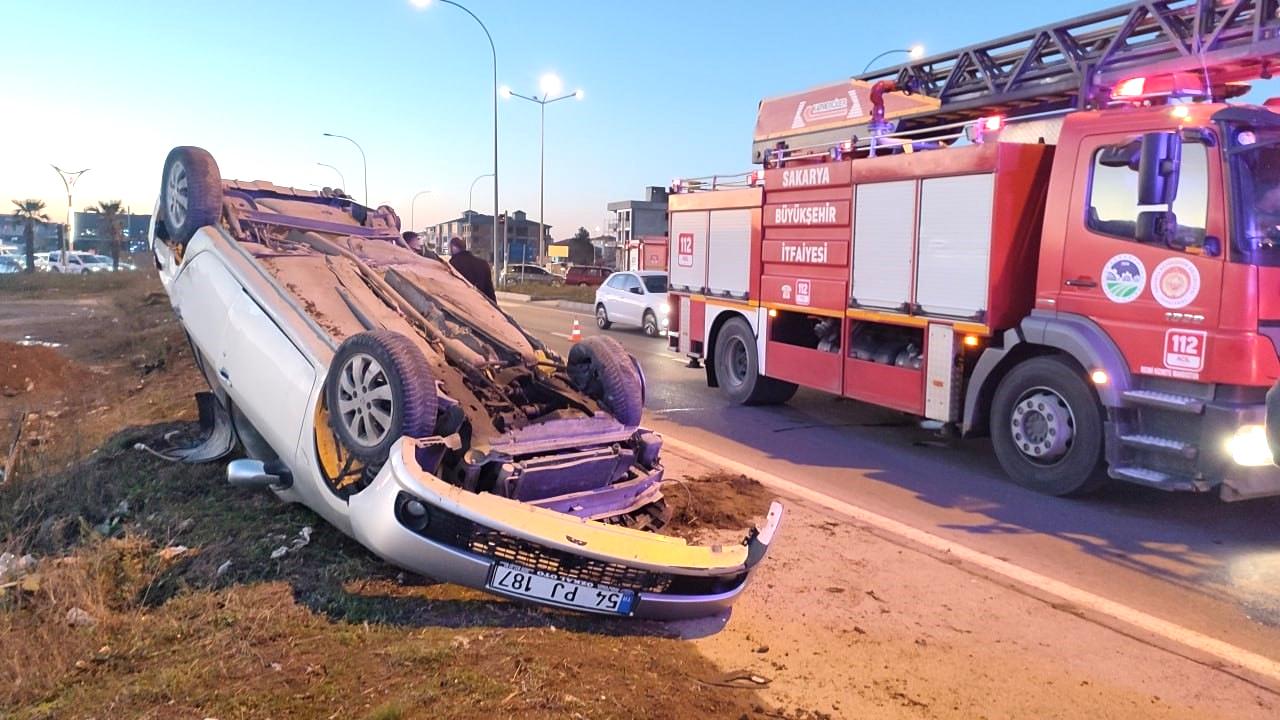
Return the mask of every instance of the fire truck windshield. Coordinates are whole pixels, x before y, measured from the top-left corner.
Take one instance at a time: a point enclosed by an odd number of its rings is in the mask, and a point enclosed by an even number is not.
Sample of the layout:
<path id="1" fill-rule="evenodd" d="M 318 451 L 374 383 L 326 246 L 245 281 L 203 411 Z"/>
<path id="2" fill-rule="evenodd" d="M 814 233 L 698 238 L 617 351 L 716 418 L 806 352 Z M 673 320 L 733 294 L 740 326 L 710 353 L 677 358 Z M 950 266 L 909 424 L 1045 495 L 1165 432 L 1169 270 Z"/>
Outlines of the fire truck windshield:
<path id="1" fill-rule="evenodd" d="M 1242 130 L 1235 133 L 1236 142 L 1230 153 L 1233 157 L 1236 187 L 1238 222 L 1236 248 L 1246 262 L 1261 265 L 1280 265 L 1280 129 L 1270 130 Z"/>

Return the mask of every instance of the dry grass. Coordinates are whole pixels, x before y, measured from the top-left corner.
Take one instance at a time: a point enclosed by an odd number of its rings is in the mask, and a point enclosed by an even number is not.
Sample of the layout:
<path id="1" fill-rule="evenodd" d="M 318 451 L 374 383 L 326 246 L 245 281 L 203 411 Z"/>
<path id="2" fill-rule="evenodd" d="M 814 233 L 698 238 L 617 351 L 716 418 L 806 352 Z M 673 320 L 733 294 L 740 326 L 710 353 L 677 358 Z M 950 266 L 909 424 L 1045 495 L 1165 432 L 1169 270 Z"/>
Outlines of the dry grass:
<path id="1" fill-rule="evenodd" d="M 40 406 L 63 401 L 37 461 L 26 465 L 16 481 L 0 485 L 0 549 L 38 556 L 37 573 L 0 594 L 0 718 L 414 718 L 418 717 L 651 718 L 758 717 L 762 710 L 754 693 L 703 684 L 721 672 L 660 624 L 613 620 L 538 609 L 398 572 L 300 506 L 283 506 L 270 494 L 234 491 L 222 481 L 223 466 L 177 466 L 132 449 L 136 442 L 164 445 L 166 433 L 193 431 L 190 395 L 202 385 L 167 306 L 154 300 L 155 282 L 140 275 L 132 283 L 94 288 L 108 314 L 100 319 L 104 331 L 68 344 L 65 354 L 85 366 L 106 368 L 92 392 L 0 399 L 0 415 L 19 401 Z M 310 544 L 275 561 L 269 555 L 309 524 L 315 529 Z M 35 297 L 64 297 L 74 277 L 30 293 Z M 93 624 L 72 626 L 67 613 L 86 613 Z M 180 545 L 189 549 L 174 557 L 161 551 Z"/>

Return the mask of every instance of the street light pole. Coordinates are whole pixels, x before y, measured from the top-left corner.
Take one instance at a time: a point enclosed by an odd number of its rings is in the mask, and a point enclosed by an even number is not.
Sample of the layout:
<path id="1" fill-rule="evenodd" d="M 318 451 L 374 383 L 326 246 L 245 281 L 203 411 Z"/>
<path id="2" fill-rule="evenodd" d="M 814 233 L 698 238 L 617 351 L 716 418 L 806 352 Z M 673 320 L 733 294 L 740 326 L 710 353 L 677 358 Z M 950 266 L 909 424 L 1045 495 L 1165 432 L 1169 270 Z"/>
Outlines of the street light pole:
<path id="1" fill-rule="evenodd" d="M 571 98 L 582 100 L 583 93 L 580 89 L 572 93 L 549 99 L 550 95 L 560 90 L 560 80 L 553 75 L 547 74 L 542 79 L 543 97 L 523 95 L 504 88 L 504 94 L 539 104 L 541 108 L 540 135 L 540 190 L 538 256 L 539 262 L 543 259 L 545 252 L 546 232 L 544 208 L 545 184 L 545 111 L 547 105 Z"/>
<path id="2" fill-rule="evenodd" d="M 74 187 L 81 176 L 90 169 L 86 168 L 78 171 L 65 171 L 55 165 L 51 165 L 63 181 L 67 196 L 67 217 L 68 235 L 67 242 L 60 253 L 61 263 L 65 269 L 69 252 L 74 246 L 75 237 L 73 199 Z"/>
<path id="3" fill-rule="evenodd" d="M 476 182 L 486 177 L 494 177 L 493 173 L 483 174 L 476 177 L 471 183 L 469 191 L 469 198 L 468 211 L 471 212 L 473 207 L 473 193 Z"/>
<path id="4" fill-rule="evenodd" d="M 438 0 L 441 2 L 455 7 L 469 15 L 482 29 L 490 45 L 492 59 L 493 103 L 493 176 L 494 180 L 493 197 L 493 265 L 494 281 L 496 285 L 499 274 L 499 201 L 498 172 L 498 79 L 496 50 L 491 34 L 483 22 L 470 10 L 454 0 Z M 424 8 L 430 4 L 431 0 L 410 0 L 415 7 Z"/>
<path id="5" fill-rule="evenodd" d="M 317 165 L 331 169 L 338 175 L 341 184 L 340 189 L 345 191 L 347 187 L 344 176 L 340 170 L 336 166 L 321 162 L 317 162 Z"/>
<path id="6" fill-rule="evenodd" d="M 416 232 L 415 213 L 416 201 L 419 196 L 430 193 L 432 191 L 428 189 L 429 190 L 422 190 L 415 194 L 411 200 L 411 218 L 409 230 Z"/>
<path id="7" fill-rule="evenodd" d="M 367 169 L 367 159 L 363 148 L 353 139 L 343 135 L 329 133 L 325 132 L 323 136 L 338 138 L 346 140 L 356 146 L 362 157 L 363 179 L 364 201 L 365 206 L 368 206 Z"/>
<path id="8" fill-rule="evenodd" d="M 908 49 L 894 49 L 885 51 L 872 58 L 866 65 L 860 74 L 866 74 L 877 60 L 892 54 L 903 53 L 908 54 L 911 59 L 918 59 L 924 56 L 924 47 L 921 45 L 915 45 Z"/>

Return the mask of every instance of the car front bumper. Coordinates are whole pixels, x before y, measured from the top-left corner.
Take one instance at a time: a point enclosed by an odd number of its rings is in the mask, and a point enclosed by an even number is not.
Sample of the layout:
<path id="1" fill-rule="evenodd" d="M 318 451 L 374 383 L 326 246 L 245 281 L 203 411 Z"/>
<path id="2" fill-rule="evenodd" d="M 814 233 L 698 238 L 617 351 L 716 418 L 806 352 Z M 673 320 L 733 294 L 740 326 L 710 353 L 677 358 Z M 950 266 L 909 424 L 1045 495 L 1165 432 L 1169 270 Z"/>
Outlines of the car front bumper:
<path id="1" fill-rule="evenodd" d="M 740 547 L 691 548 L 678 540 L 581 519 L 500 498 L 469 493 L 412 468 L 416 443 L 403 438 L 392 450 L 389 459 L 371 485 L 350 499 L 350 518 L 355 539 L 386 561 L 416 573 L 524 601 L 532 600 L 486 587 L 495 563 L 508 562 L 636 593 L 629 616 L 672 621 L 716 615 L 729 608 L 747 585 L 752 569 L 763 559 L 782 519 L 783 507 L 775 501 L 762 527 L 751 532 Z M 428 508 L 427 528 L 412 529 L 403 522 L 401 508 L 406 498 L 416 499 Z M 667 556 L 679 558 L 725 556 L 722 561 L 699 564 L 667 564 Z M 492 508 L 495 501 L 520 507 L 503 507 L 502 520 L 483 517 L 484 505 Z M 591 538 L 598 538 L 609 548 L 597 547 Z M 524 513 L 529 522 L 511 521 Z M 635 551 L 618 551 L 625 546 Z"/>

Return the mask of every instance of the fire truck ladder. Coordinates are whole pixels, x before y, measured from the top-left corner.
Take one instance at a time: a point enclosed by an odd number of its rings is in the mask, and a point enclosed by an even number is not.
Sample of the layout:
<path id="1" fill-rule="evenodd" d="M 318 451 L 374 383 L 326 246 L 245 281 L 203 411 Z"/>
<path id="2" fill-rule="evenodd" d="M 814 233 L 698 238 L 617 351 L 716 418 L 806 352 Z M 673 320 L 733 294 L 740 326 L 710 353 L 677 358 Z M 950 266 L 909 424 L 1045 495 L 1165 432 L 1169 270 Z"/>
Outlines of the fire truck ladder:
<path id="1" fill-rule="evenodd" d="M 894 67 L 858 75 L 853 79 L 871 83 L 887 81 L 940 100 L 938 110 L 902 119 L 899 130 L 911 130 L 968 121 L 993 113 L 1013 117 L 1049 112 L 1104 106 L 1116 84 L 1132 77 L 1194 72 L 1215 88 L 1234 81 L 1269 77 L 1280 56 L 1280 0 L 1168 0 L 1127 4 Z"/>

